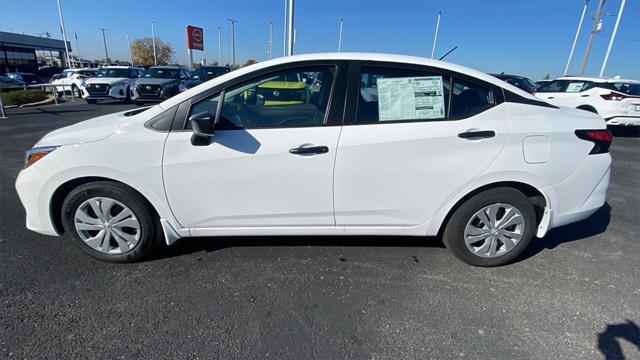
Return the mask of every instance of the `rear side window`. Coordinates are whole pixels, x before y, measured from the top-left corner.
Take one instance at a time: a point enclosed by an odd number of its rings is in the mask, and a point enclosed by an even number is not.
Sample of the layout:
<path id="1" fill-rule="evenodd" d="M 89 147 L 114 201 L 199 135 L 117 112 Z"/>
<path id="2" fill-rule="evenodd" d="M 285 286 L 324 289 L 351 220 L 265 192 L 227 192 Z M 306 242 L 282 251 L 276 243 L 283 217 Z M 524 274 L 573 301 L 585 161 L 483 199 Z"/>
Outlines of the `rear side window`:
<path id="1" fill-rule="evenodd" d="M 635 96 L 640 96 L 640 83 L 625 83 L 622 82 L 618 83 L 607 83 L 604 87 L 610 90 L 613 90 L 625 94 Z"/>
<path id="2" fill-rule="evenodd" d="M 357 124 L 409 121 L 440 121 L 464 118 L 477 114 L 491 107 L 496 104 L 492 91 L 487 87 L 441 74 L 418 70 L 385 68 L 368 68 L 364 67 L 361 74 L 356 120 Z"/>
<path id="3" fill-rule="evenodd" d="M 567 87 L 570 81 L 566 80 L 555 80 L 547 84 L 542 85 L 537 91 L 538 92 L 564 92 Z"/>

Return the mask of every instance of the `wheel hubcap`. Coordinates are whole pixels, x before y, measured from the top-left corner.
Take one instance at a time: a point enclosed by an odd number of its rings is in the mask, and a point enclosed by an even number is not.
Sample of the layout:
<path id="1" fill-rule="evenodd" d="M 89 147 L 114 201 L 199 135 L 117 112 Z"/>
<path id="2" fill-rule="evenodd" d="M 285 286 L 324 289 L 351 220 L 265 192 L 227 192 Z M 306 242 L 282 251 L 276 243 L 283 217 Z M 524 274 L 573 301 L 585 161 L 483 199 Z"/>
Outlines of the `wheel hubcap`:
<path id="1" fill-rule="evenodd" d="M 80 205 L 76 211 L 74 218 L 75 227 L 78 234 L 87 246 L 106 254 L 118 254 L 125 253 L 132 250 L 136 246 L 140 239 L 141 231 L 139 221 L 133 212 L 123 204 L 113 199 L 102 197 L 96 197 L 87 200 Z"/>
<path id="2" fill-rule="evenodd" d="M 464 240 L 467 247 L 472 253 L 478 256 L 486 258 L 492 258 L 504 255 L 512 250 L 521 241 L 525 228 L 525 221 L 521 212 L 515 207 L 511 205 L 502 203 L 497 203 L 485 207 L 476 212 L 471 218 L 465 227 L 464 236 Z"/>

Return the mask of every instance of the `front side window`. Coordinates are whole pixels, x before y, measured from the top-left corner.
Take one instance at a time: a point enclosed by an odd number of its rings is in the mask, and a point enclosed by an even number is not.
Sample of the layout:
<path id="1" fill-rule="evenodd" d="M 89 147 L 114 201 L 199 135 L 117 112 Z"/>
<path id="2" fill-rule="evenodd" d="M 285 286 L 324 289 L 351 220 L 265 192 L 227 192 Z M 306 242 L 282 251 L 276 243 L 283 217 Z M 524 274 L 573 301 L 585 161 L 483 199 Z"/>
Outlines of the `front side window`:
<path id="1" fill-rule="evenodd" d="M 418 70 L 387 68 L 370 68 L 364 67 L 361 73 L 356 122 L 360 124 L 395 121 L 436 120 L 448 118 L 450 77 Z"/>
<path id="2" fill-rule="evenodd" d="M 218 129 L 241 129 L 264 128 L 321 126 L 324 122 L 332 85 L 334 69 L 330 67 L 314 67 L 312 68 L 300 68 L 281 71 L 257 78 L 226 89 Z M 189 116 L 207 110 L 213 118 L 216 114 L 219 97 L 219 93 L 192 105 Z M 321 83 L 308 82 L 303 79 L 317 76 L 322 73 L 322 78 L 326 80 Z"/>

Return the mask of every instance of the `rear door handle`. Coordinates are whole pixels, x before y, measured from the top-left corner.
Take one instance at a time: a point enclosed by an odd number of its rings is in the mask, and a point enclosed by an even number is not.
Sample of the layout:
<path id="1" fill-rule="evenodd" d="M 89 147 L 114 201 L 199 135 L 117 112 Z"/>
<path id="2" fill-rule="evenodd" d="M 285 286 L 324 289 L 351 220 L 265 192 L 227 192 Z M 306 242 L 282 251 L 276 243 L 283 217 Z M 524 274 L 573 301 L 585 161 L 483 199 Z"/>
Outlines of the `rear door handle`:
<path id="1" fill-rule="evenodd" d="M 327 146 L 302 146 L 294 148 L 293 148 L 288 151 L 292 154 L 300 155 L 304 155 L 319 154 L 328 153 L 329 149 Z"/>
<path id="2" fill-rule="evenodd" d="M 458 134 L 458 137 L 465 139 L 473 140 L 486 138 L 490 138 L 495 137 L 496 133 L 492 130 L 480 130 L 476 131 L 471 131 L 463 132 Z"/>
<path id="3" fill-rule="evenodd" d="M 552 95 L 551 97 L 547 97 L 547 99 L 554 99 L 554 98 Z"/>
<path id="4" fill-rule="evenodd" d="M 589 97 L 589 95 L 587 94 L 583 94 L 585 95 L 581 95 L 581 97 Z"/>

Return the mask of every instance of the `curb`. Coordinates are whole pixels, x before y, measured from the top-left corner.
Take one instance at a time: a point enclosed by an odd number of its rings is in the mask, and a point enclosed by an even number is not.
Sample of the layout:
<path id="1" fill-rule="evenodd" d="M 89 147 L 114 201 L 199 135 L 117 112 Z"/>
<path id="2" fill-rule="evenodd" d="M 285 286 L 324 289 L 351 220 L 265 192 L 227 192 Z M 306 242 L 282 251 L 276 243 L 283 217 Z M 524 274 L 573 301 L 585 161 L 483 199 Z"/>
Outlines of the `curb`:
<path id="1" fill-rule="evenodd" d="M 12 105 L 14 107 L 21 107 L 19 108 L 28 107 L 32 107 L 36 106 L 47 105 L 55 103 L 55 98 L 54 100 L 53 96 L 48 96 L 48 98 L 39 102 L 30 103 L 21 105 L 20 106 Z M 10 107 L 6 107 L 4 108 L 8 108 Z"/>

